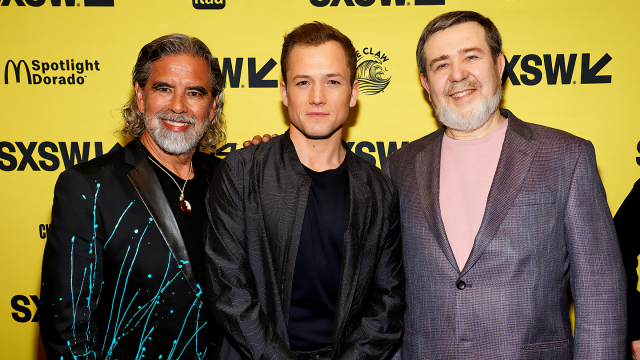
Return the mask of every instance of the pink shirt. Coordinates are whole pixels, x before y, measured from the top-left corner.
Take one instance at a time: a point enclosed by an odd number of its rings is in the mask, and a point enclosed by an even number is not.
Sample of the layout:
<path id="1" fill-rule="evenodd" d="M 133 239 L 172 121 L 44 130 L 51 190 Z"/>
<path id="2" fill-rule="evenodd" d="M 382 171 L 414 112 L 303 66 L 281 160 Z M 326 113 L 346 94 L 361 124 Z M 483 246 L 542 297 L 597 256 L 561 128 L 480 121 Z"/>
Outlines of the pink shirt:
<path id="1" fill-rule="evenodd" d="M 490 188 L 492 183 L 499 159 L 506 132 L 508 121 L 505 121 L 498 129 L 488 136 L 472 140 L 453 140 L 444 134 L 441 151 L 440 178 L 440 191 L 439 195 L 441 215 L 447 237 L 460 270 L 462 270 L 469 256 L 482 221 Z"/>

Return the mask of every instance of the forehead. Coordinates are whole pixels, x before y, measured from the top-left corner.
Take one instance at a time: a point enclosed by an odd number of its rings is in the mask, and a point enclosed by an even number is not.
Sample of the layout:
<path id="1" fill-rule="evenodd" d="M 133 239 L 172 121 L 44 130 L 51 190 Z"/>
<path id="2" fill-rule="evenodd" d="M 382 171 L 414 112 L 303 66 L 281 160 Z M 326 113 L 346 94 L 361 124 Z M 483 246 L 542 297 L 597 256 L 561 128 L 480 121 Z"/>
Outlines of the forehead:
<path id="1" fill-rule="evenodd" d="M 152 63 L 152 69 L 148 83 L 152 85 L 153 82 L 158 81 L 172 82 L 181 83 L 181 82 L 208 87 L 209 85 L 209 69 L 208 62 L 203 58 L 197 57 L 187 54 L 172 54 L 164 57 Z"/>
<path id="2" fill-rule="evenodd" d="M 289 65 L 287 71 L 287 75 L 299 75 L 307 72 L 311 73 L 316 72 L 337 72 L 344 76 L 349 76 L 346 72 L 348 69 L 346 56 L 344 51 L 339 43 L 335 41 L 330 41 L 317 46 L 299 45 L 294 46 L 289 56 Z"/>
<path id="3" fill-rule="evenodd" d="M 435 33 L 425 43 L 424 48 L 427 62 L 431 59 L 446 55 L 450 56 L 463 49 L 479 48 L 487 52 L 491 51 L 490 50 L 486 40 L 485 30 L 481 25 L 476 22 L 468 22 L 455 25 Z"/>

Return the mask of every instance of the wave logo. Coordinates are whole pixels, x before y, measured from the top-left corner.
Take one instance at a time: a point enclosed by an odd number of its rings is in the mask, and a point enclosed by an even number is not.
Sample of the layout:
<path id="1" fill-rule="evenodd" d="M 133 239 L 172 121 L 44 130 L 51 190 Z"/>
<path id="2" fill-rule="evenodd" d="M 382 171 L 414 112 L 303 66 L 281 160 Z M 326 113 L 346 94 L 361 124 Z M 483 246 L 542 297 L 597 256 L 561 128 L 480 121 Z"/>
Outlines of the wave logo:
<path id="1" fill-rule="evenodd" d="M 356 53 L 358 61 L 356 71 L 357 76 L 360 88 L 360 93 L 367 95 L 375 95 L 385 90 L 391 81 L 391 76 L 385 64 L 389 59 L 386 55 L 380 51 L 376 51 L 371 47 L 366 47 L 361 50 L 357 50 Z"/>

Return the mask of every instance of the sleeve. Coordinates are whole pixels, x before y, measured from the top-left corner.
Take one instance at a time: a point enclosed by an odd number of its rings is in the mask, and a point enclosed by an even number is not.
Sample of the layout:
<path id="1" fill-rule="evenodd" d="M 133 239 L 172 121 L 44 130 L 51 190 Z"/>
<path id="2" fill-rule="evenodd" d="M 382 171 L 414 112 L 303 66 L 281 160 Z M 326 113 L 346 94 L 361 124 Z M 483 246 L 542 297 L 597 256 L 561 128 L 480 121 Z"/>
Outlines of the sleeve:
<path id="1" fill-rule="evenodd" d="M 80 174 L 74 170 L 67 170 L 60 175 L 55 187 L 50 227 L 43 257 L 41 291 L 41 308 L 40 329 L 45 350 L 49 359 L 60 359 L 87 360 L 100 358 L 95 341 L 99 331 L 95 321 L 95 314 L 102 285 L 102 233 L 96 203 L 99 190 L 99 183 L 94 187 Z"/>
<path id="2" fill-rule="evenodd" d="M 598 173 L 594 149 L 591 143 L 586 143 L 574 168 L 568 194 L 567 206 L 565 210 L 565 239 L 567 244 L 570 267 L 570 283 L 575 306 L 575 330 L 574 359 L 623 359 L 625 355 L 626 323 L 626 281 L 620 251 L 610 211 L 607 203 L 605 191 Z"/>
<path id="3" fill-rule="evenodd" d="M 635 183 L 633 188 L 618 210 L 614 218 L 614 222 L 622 254 L 624 266 L 627 278 L 628 341 L 633 341 L 640 340 L 640 293 L 638 289 L 638 258 L 640 254 L 640 181 Z"/>
<path id="4" fill-rule="evenodd" d="M 397 194 L 394 190 L 391 209 L 383 227 L 383 239 L 381 256 L 378 261 L 374 282 L 368 296 L 364 301 L 365 305 L 362 310 L 362 317 L 360 324 L 345 343 L 340 359 L 346 360 L 359 359 L 384 359 L 391 358 L 398 349 L 404 332 L 403 317 L 406 308 L 405 299 L 405 278 L 402 254 L 400 230 L 399 207 Z"/>
<path id="5" fill-rule="evenodd" d="M 233 342 L 235 349 L 243 359 L 296 359 L 286 343 L 276 331 L 262 309 L 257 297 L 255 289 L 256 285 L 249 268 L 246 244 L 248 240 L 244 217 L 243 185 L 242 166 L 233 167 L 227 159 L 218 168 L 211 182 L 207 198 L 208 220 L 208 227 L 205 239 L 207 289 L 210 306 L 217 320 Z"/>

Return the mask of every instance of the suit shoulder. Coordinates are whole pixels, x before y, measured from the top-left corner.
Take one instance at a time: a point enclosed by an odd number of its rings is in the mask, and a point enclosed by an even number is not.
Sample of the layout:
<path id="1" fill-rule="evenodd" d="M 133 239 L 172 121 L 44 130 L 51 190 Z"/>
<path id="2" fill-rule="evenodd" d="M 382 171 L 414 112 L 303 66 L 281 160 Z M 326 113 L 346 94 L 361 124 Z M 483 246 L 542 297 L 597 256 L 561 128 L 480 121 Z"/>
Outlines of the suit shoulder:
<path id="1" fill-rule="evenodd" d="M 354 153 L 350 151 L 347 153 L 351 154 L 348 161 L 353 161 L 356 166 L 362 171 L 366 174 L 375 177 L 384 176 L 383 172 L 376 166 L 372 164 L 368 161 L 362 158 Z"/>
<path id="2" fill-rule="evenodd" d="M 442 129 L 439 129 L 423 137 L 413 141 L 406 145 L 402 147 L 389 156 L 386 160 L 389 164 L 402 163 L 406 161 L 410 161 L 414 159 L 415 155 L 422 151 L 427 145 L 440 140 L 442 136 Z"/>
<path id="3" fill-rule="evenodd" d="M 269 142 L 256 145 L 251 145 L 247 147 L 233 151 L 222 160 L 218 169 L 224 169 L 225 172 L 242 172 L 253 167 L 258 160 L 261 164 L 268 160 L 273 155 L 280 152 L 283 135 L 270 140 Z"/>
<path id="4" fill-rule="evenodd" d="M 79 175 L 88 178 L 99 179 L 119 171 L 127 171 L 133 167 L 125 162 L 124 148 L 122 148 L 100 156 L 86 162 L 77 164 L 65 170 L 60 174 L 59 179 L 69 177 L 75 177 Z"/>
<path id="5" fill-rule="evenodd" d="M 549 142 L 559 142 L 565 144 L 585 145 L 590 142 L 587 140 L 572 134 L 566 131 L 546 126 L 532 123 L 525 122 L 532 130 L 535 137 L 538 141 Z"/>
<path id="6" fill-rule="evenodd" d="M 362 173 L 365 181 L 370 182 L 372 181 L 377 183 L 380 186 L 387 192 L 393 192 L 395 188 L 393 186 L 390 180 L 384 173 L 382 170 L 369 162 L 351 152 L 347 152 L 350 154 L 348 161 L 353 162 L 354 168 L 358 168 L 358 171 Z"/>
<path id="7" fill-rule="evenodd" d="M 570 163 L 577 161 L 578 157 L 584 152 L 596 152 L 591 142 L 585 139 L 572 134 L 563 130 L 553 128 L 541 125 L 529 123 L 525 123 L 532 130 L 533 136 L 532 138 L 539 144 L 539 149 L 544 149 L 547 151 L 561 153 L 563 154 L 563 158 Z"/>

